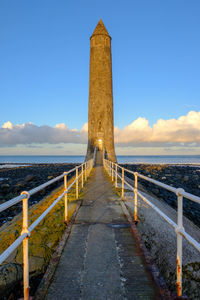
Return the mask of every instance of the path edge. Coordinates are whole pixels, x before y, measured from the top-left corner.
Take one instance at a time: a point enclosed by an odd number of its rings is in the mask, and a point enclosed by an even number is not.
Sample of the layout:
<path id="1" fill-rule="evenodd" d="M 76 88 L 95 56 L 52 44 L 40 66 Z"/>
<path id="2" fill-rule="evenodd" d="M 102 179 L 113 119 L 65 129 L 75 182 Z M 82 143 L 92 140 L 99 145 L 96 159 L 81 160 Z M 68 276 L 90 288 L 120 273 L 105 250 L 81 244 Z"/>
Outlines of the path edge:
<path id="1" fill-rule="evenodd" d="M 69 237 L 76 217 L 80 207 L 83 201 L 79 201 L 72 215 L 71 219 L 70 219 L 64 232 L 62 238 L 53 254 L 48 266 L 40 283 L 33 297 L 34 300 L 41 300 L 45 299 L 49 287 L 51 283 L 58 264 L 62 255 L 63 250 L 67 241 Z"/>
<path id="2" fill-rule="evenodd" d="M 151 275 L 153 280 L 155 283 L 158 290 L 159 295 L 159 299 L 166 300 L 173 300 L 174 298 L 168 288 L 164 280 L 152 258 L 143 241 L 141 235 L 136 226 L 131 216 L 127 207 L 123 201 L 119 200 L 120 204 L 122 208 L 124 214 L 130 224 L 132 233 L 137 243 L 137 245 L 140 250 L 141 251 L 147 267 Z"/>

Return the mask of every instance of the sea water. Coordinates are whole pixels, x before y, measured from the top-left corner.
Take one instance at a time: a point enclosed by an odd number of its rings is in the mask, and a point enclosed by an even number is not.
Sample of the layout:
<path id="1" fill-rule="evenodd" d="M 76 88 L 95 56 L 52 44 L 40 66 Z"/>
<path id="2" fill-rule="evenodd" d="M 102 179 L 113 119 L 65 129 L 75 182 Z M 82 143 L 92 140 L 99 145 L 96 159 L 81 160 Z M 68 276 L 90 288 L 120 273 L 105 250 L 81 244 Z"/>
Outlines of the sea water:
<path id="1" fill-rule="evenodd" d="M 117 156 L 117 159 L 118 163 L 132 163 L 159 164 L 196 164 L 200 165 L 200 155 L 182 155 L 184 156 L 178 155 L 170 155 L 168 156 L 165 155 L 161 156 Z M 8 163 L 17 164 L 32 164 L 37 163 L 35 164 L 46 163 L 80 163 L 84 162 L 85 156 L 71 156 L 65 155 L 67 156 L 0 156 L 0 164 L 10 164 Z"/>

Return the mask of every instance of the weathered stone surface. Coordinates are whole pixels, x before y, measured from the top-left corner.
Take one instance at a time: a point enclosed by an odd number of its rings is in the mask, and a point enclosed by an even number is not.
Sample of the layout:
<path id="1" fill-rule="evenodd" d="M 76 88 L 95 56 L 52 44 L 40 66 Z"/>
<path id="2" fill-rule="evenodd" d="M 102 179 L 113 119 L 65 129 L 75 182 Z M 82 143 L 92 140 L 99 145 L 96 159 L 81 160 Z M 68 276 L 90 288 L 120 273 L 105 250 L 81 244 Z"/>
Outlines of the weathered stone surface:
<path id="1" fill-rule="evenodd" d="M 7 290 L 8 292 L 10 288 L 11 289 L 22 279 L 23 271 L 22 266 L 23 265 L 10 263 L 11 264 L 8 264 L 0 266 L 0 296 L 7 294 Z"/>
<path id="2" fill-rule="evenodd" d="M 89 91 L 89 103 L 88 126 L 88 146 L 87 155 L 86 159 L 90 159 L 93 154 L 95 146 L 101 149 L 105 148 L 108 158 L 112 161 L 116 161 L 116 158 L 114 148 L 113 123 L 113 102 L 112 79 L 111 45 L 111 38 L 108 33 L 101 19 L 97 26 L 90 39 L 90 68 Z"/>
<path id="3" fill-rule="evenodd" d="M 151 254 L 161 274 L 164 278 L 170 290 L 174 294 L 176 294 L 176 256 L 177 242 L 175 230 L 150 207 L 142 200 L 138 199 L 138 214 L 139 222 L 137 226 L 139 231 L 141 234 L 146 247 Z M 187 295 L 190 300 L 200 300 L 200 261 L 199 252 L 184 239 L 183 240 L 183 293 Z M 177 214 L 175 210 L 158 199 L 143 192 L 144 195 L 155 205 L 171 219 L 175 222 L 177 222 Z M 185 230 L 194 238 L 199 242 L 200 238 L 199 228 L 193 224 L 191 221 L 184 217 L 183 222 Z M 133 193 L 126 193 L 126 202 L 130 209 L 130 214 L 134 212 L 133 200 L 134 196 Z"/>
<path id="4" fill-rule="evenodd" d="M 28 175 L 25 177 L 25 181 L 28 182 L 32 181 L 37 179 L 37 177 L 33 175 Z"/>
<path id="5" fill-rule="evenodd" d="M 105 299 L 116 300 L 120 299 L 135 300 L 143 299 L 153 300 L 158 299 L 157 292 L 140 254 L 135 241 L 131 233 L 129 226 L 116 226 L 119 225 L 129 225 L 122 212 L 119 202 L 119 198 L 113 192 L 111 184 L 107 179 L 107 175 L 102 172 L 101 166 L 95 168 L 94 176 L 88 185 L 84 196 L 82 205 L 77 216 L 70 235 L 63 251 L 62 256 L 56 270 L 54 278 L 49 288 L 47 295 L 46 300 L 62 299 L 75 300 L 73 299 L 92 300 L 96 299 L 101 300 Z"/>

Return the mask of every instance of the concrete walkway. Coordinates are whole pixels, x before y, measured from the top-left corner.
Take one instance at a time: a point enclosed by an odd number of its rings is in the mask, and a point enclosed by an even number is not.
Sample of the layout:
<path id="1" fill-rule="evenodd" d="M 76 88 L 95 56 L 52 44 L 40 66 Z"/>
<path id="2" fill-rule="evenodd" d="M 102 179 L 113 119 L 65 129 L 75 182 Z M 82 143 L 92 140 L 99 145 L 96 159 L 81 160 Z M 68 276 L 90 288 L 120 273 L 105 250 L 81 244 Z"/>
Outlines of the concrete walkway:
<path id="1" fill-rule="evenodd" d="M 104 172 L 103 167 L 97 166 L 95 169 L 94 176 L 88 184 L 84 198 L 68 241 L 65 246 L 62 256 L 55 273 L 54 279 L 49 288 L 46 298 L 48 300 L 78 299 L 89 300 L 122 299 L 141 300 L 150 299 L 154 300 L 157 299 L 157 293 L 154 285 L 137 248 L 133 237 L 130 230 L 129 224 L 123 215 L 119 202 L 119 198 L 114 194 L 112 186 Z"/>

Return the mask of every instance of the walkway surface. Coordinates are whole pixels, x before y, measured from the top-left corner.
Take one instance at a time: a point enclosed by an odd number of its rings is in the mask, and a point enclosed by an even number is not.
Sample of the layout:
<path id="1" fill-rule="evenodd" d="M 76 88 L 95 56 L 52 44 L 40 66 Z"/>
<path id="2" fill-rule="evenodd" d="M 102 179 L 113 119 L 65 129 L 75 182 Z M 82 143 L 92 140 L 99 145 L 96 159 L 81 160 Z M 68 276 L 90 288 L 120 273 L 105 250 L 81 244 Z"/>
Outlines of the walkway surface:
<path id="1" fill-rule="evenodd" d="M 108 180 L 107 176 L 104 172 L 103 167 L 96 166 L 93 177 L 87 185 L 82 205 L 78 213 L 69 238 L 66 244 L 61 258 L 55 273 L 54 279 L 49 288 L 46 300 L 81 299 L 85 300 L 126 299 L 136 300 L 157 299 L 156 289 L 146 268 L 140 253 L 137 248 L 128 223 L 124 216 L 119 203 L 119 197 L 114 193 L 112 185 Z"/>

